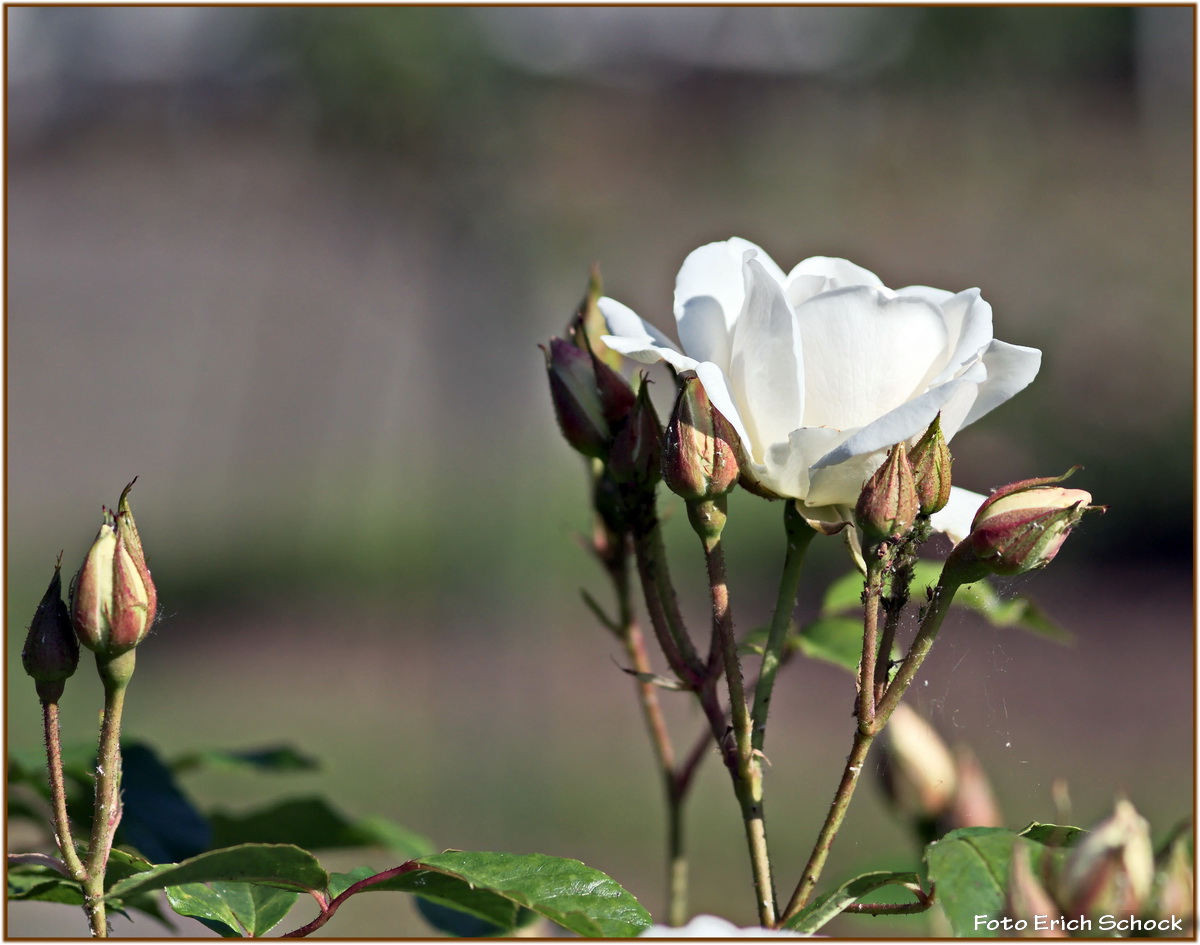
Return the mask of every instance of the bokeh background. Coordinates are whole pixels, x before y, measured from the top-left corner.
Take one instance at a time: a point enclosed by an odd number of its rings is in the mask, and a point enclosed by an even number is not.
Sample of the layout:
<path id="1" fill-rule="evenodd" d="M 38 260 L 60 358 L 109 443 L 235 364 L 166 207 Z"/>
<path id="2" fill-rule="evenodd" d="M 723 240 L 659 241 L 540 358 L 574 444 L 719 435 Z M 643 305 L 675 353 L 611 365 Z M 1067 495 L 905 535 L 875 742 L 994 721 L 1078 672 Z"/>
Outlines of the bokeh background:
<path id="1" fill-rule="evenodd" d="M 1193 21 L 1191 7 L 747 8 L 41 8 L 7 8 L 7 539 L 9 747 L 37 746 L 37 701 L 15 655 L 60 548 L 71 571 L 128 479 L 165 614 L 140 654 L 125 729 L 172 756 L 194 748 L 293 744 L 325 762 L 321 771 L 287 777 L 197 774 L 183 784 L 198 804 L 244 811 L 280 795 L 326 793 L 349 815 L 384 814 L 448 847 L 572 855 L 613 875 L 662 916 L 660 791 L 618 646 L 587 614 L 577 590 L 606 591 L 599 571 L 572 539 L 588 525 L 582 467 L 556 432 L 537 344 L 562 331 L 597 261 L 609 292 L 669 330 L 673 274 L 691 248 L 737 234 L 761 243 L 786 269 L 805 255 L 846 255 L 894 285 L 979 286 L 994 307 L 997 337 L 1046 351 L 1036 384 L 954 440 L 956 481 L 978 490 L 1083 464 L 1075 482 L 1112 508 L 1085 521 L 1051 570 L 1015 582 L 1077 635 L 1069 648 L 953 616 L 912 701 L 949 739 L 969 742 L 989 770 L 1010 826 L 1054 818 L 1051 783 L 1066 779 L 1076 822 L 1094 822 L 1125 792 L 1163 834 L 1192 808 Z M 781 888 L 798 877 L 849 746 L 852 681 L 830 666 L 795 662 L 777 689 L 767 793 Z M 690 808 L 695 910 L 754 918 L 736 810 L 720 763 L 708 762 Z M 734 500 L 728 536 L 736 619 L 744 629 L 767 620 L 782 550 L 778 508 L 743 494 Z M 826 874 L 915 865 L 914 847 L 867 784 Z M 356 898 L 325 931 L 338 936 L 427 934 L 405 896 Z M 8 934 L 85 934 L 81 913 L 34 903 L 9 909 Z M 701 561 L 676 508 L 670 538 L 687 610 L 703 626 Z M 63 699 L 66 740 L 92 740 L 100 690 L 85 665 Z M 810 615 L 823 585 L 847 567 L 840 541 L 818 547 L 797 616 Z M 844 919 L 840 934 L 922 934 L 923 920 Z M 689 743 L 702 721 L 682 700 L 672 708 L 677 740 Z M 394 865 L 381 853 L 325 857 L 330 866 Z M 161 934 L 143 917 L 122 934 Z"/>

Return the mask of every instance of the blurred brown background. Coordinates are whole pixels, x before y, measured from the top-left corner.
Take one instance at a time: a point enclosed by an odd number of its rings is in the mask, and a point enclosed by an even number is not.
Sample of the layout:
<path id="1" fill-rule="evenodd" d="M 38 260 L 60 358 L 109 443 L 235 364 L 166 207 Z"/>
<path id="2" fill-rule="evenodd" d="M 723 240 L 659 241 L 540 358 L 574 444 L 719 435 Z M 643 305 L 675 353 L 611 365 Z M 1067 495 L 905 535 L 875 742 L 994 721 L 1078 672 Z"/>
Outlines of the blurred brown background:
<path id="1" fill-rule="evenodd" d="M 13 748 L 38 744 L 37 703 L 15 655 L 60 548 L 71 571 L 128 479 L 165 615 L 140 654 L 125 729 L 164 751 L 293 743 L 325 760 L 322 772 L 281 778 L 205 774 L 183 785 L 200 804 L 243 809 L 280 795 L 327 792 L 350 815 L 385 814 L 449 847 L 571 855 L 611 874 L 662 916 L 659 790 L 619 649 L 579 603 L 578 587 L 604 592 L 600 573 L 571 540 L 587 524 L 582 469 L 556 432 L 537 344 L 563 329 L 596 260 L 612 294 L 668 329 L 673 276 L 686 253 L 706 241 L 744 235 L 788 267 L 809 254 L 846 255 L 893 285 L 978 286 L 994 307 L 997 337 L 1046 352 L 1034 386 L 954 440 L 956 482 L 977 489 L 1084 464 L 1075 481 L 1112 510 L 1087 519 L 1050 571 L 1017 581 L 1078 636 L 1072 649 L 952 617 L 913 701 L 950 738 L 970 742 L 992 775 L 1010 826 L 1054 818 L 1050 782 L 1068 779 L 1077 822 L 1096 821 L 1124 791 L 1162 834 L 1191 809 L 1193 776 L 1192 471 L 1193 190 L 1192 8 L 42 8 L 8 7 L 8 739 Z M 852 681 L 828 666 L 794 663 L 777 689 L 766 797 L 781 889 L 797 878 L 849 746 Z M 695 910 L 754 918 L 735 807 L 718 762 L 707 763 L 690 808 Z M 779 509 L 743 494 L 733 503 L 729 536 L 735 615 L 743 629 L 767 620 L 780 559 Z M 914 851 L 870 784 L 860 794 L 826 875 L 915 866 Z M 355 899 L 325 931 L 335 936 L 427 934 L 404 896 Z M 85 664 L 63 699 L 66 740 L 92 740 L 99 688 Z M 81 912 L 27 904 L 10 910 L 8 934 L 85 934 Z M 696 626 L 705 620 L 699 557 L 675 516 L 675 568 Z M 800 619 L 847 562 L 838 541 L 815 551 Z M 847 919 L 840 934 L 922 934 L 924 921 Z M 689 743 L 702 720 L 679 699 L 676 738 Z M 322 858 L 336 869 L 388 859 L 359 853 Z M 145 918 L 120 932 L 159 933 Z"/>

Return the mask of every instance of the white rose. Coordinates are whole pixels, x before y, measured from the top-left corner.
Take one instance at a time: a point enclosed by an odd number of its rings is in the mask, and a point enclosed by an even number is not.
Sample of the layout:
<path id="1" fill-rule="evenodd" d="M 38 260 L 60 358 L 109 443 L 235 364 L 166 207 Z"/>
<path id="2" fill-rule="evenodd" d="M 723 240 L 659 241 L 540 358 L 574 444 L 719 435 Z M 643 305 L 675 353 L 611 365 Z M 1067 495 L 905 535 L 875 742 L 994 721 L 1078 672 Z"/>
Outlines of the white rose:
<path id="1" fill-rule="evenodd" d="M 843 259 L 811 256 L 786 274 L 761 248 L 741 238 L 701 246 L 687 257 L 676 279 L 674 310 L 682 352 L 664 335 L 620 302 L 604 297 L 598 303 L 612 333 L 602 338 L 612 349 L 646 364 L 664 360 L 679 371 L 695 370 L 712 402 L 734 426 L 743 441 L 743 474 L 776 495 L 793 499 L 811 523 L 848 523 L 862 486 L 896 442 L 914 443 L 939 412 L 946 440 L 1030 384 L 1040 367 L 1041 351 L 993 339 L 991 307 L 975 288 L 955 293 L 923 286 L 889 290 L 873 273 Z M 983 497 L 955 487 L 948 507 L 933 516 L 933 525 L 956 540 L 964 538 Z"/>
<path id="2" fill-rule="evenodd" d="M 797 933 L 784 930 L 772 930 L 759 927 L 741 928 L 728 920 L 713 915 L 698 915 L 682 926 L 676 927 L 660 925 L 652 925 L 641 932 L 638 937 L 655 938 L 681 937 L 686 938 L 707 938 L 728 939 L 746 937 L 799 937 Z"/>

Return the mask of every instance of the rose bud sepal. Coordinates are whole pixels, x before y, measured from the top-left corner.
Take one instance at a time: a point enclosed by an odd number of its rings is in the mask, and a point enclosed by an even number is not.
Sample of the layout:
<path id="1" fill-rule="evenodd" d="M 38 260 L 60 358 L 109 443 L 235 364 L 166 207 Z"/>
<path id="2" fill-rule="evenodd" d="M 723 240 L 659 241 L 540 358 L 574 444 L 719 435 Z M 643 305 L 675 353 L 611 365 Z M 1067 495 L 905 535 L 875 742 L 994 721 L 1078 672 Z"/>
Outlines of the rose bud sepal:
<path id="1" fill-rule="evenodd" d="M 663 430 L 654 407 L 649 397 L 649 381 L 643 376 L 634 406 L 614 440 L 610 453 L 608 466 L 615 481 L 635 487 L 643 491 L 652 491 L 661 479 L 661 465 Z"/>

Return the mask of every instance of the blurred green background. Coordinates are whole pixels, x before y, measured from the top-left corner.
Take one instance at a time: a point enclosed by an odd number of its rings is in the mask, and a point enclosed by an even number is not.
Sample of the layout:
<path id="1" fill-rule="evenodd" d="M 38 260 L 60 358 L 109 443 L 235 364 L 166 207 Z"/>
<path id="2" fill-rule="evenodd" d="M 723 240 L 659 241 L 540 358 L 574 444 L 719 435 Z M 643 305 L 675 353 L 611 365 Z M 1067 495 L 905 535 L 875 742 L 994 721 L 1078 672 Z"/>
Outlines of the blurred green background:
<path id="1" fill-rule="evenodd" d="M 328 793 L 349 815 L 386 814 L 448 847 L 571 855 L 611 874 L 662 917 L 660 792 L 619 648 L 585 611 L 577 589 L 605 593 L 601 575 L 572 539 L 588 523 L 581 464 L 557 435 L 537 344 L 562 331 L 597 261 L 609 292 L 670 331 L 673 276 L 687 251 L 736 234 L 758 242 L 786 268 L 807 255 L 846 255 L 893 285 L 979 286 L 994 308 L 997 337 L 1046 352 L 1035 384 L 954 441 L 956 482 L 978 490 L 1083 464 L 1074 482 L 1111 510 L 1087 519 L 1050 571 L 1016 581 L 1078 636 L 1070 649 L 952 617 L 912 700 L 949 739 L 970 742 L 990 772 L 1010 826 L 1054 818 L 1050 783 L 1067 779 L 1077 822 L 1096 821 L 1124 791 L 1163 833 L 1192 808 L 1193 9 L 1185 7 L 753 8 L 48 8 L 8 7 L 7 539 L 9 746 L 38 744 L 37 701 L 15 655 L 60 548 L 71 571 L 128 479 L 165 615 L 140 652 L 125 730 L 175 755 L 190 749 L 292 743 L 324 760 L 322 771 L 285 779 L 206 774 L 184 784 L 200 803 L 242 810 L 282 794 Z M 766 794 L 781 890 L 797 879 L 849 747 L 853 683 L 830 666 L 794 663 L 777 689 Z M 688 810 L 694 846 L 692 909 L 753 921 L 744 847 L 725 773 L 710 759 Z M 780 508 L 740 494 L 727 529 L 736 620 L 744 630 L 767 620 L 781 555 Z M 826 876 L 914 865 L 914 850 L 869 784 L 857 800 Z M 338 937 L 427 934 L 404 896 L 355 899 L 324 932 Z M 699 556 L 676 508 L 670 531 L 676 573 L 695 627 L 706 619 Z M 37 903 L 9 909 L 9 935 L 84 935 L 82 913 Z M 63 699 L 65 739 L 91 741 L 100 693 L 85 664 Z M 799 617 L 847 563 L 838 540 L 816 549 Z M 841 934 L 924 934 L 923 920 L 846 919 Z M 670 709 L 682 745 L 703 723 L 682 697 Z M 388 858 L 358 854 L 322 858 L 337 869 Z M 159 934 L 145 918 L 120 933 Z"/>

